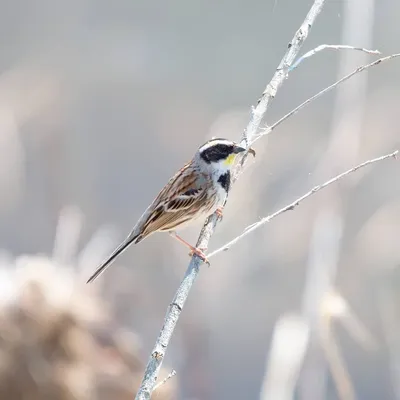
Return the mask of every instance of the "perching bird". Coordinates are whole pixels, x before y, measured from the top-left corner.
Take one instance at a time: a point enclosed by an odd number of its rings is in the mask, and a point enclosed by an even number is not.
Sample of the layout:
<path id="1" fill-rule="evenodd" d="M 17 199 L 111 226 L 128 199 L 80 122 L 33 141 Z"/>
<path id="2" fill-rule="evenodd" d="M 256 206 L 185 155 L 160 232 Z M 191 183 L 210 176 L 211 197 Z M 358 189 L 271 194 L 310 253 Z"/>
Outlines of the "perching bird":
<path id="1" fill-rule="evenodd" d="M 190 248 L 193 254 L 197 255 L 207 262 L 206 258 L 201 250 L 190 245 L 176 234 L 175 230 L 201 217 L 206 217 L 217 211 L 221 215 L 230 187 L 231 179 L 231 170 L 237 154 L 247 150 L 230 140 L 222 139 L 212 139 L 201 146 L 194 155 L 193 159 L 189 162 L 173 176 L 150 205 L 145 211 L 127 237 L 99 267 L 87 281 L 89 283 L 96 279 L 114 260 L 120 254 L 127 249 L 130 244 L 139 242 L 157 231 L 173 233 L 174 237 Z M 255 152 L 251 147 L 248 151 L 255 156 Z"/>

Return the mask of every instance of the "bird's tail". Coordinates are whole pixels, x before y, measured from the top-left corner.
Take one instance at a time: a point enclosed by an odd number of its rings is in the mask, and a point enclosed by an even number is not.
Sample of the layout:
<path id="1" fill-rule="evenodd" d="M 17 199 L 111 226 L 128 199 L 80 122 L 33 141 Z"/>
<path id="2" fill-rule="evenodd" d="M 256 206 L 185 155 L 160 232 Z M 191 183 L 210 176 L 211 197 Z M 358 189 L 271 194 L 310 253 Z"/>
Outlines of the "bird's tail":
<path id="1" fill-rule="evenodd" d="M 132 232 L 113 252 L 107 259 L 103 261 L 93 274 L 89 278 L 86 283 L 90 283 L 92 282 L 99 276 L 110 266 L 117 256 L 124 252 L 129 246 L 132 242 L 137 243 L 142 239 L 140 235 L 132 235 Z"/>

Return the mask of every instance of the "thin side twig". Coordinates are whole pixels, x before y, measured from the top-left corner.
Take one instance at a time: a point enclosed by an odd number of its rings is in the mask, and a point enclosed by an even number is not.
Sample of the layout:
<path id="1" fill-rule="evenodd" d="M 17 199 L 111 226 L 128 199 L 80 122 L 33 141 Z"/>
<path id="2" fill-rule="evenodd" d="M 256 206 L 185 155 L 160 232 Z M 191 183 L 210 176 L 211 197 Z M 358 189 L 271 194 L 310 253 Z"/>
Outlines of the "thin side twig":
<path id="1" fill-rule="evenodd" d="M 170 379 L 174 376 L 176 375 L 176 371 L 174 369 L 168 374 L 169 375 L 165 378 L 154 387 L 154 391 L 158 389 L 159 387 L 163 385 Z"/>
<path id="2" fill-rule="evenodd" d="M 366 161 L 332 178 L 324 183 L 313 188 L 305 194 L 286 206 L 282 208 L 274 213 L 249 226 L 238 236 L 221 247 L 210 253 L 206 255 L 208 259 L 223 251 L 227 251 L 231 247 L 250 233 L 267 223 L 279 215 L 287 211 L 291 211 L 306 199 L 314 194 L 319 191 L 336 182 L 341 179 L 347 175 L 356 171 L 359 169 L 371 164 L 382 161 L 389 158 L 395 158 L 398 153 L 398 150 L 394 151 L 394 152 L 372 159 Z"/>
<path id="3" fill-rule="evenodd" d="M 355 75 L 364 71 L 372 67 L 379 65 L 380 63 L 388 61 L 395 58 L 400 57 L 400 53 L 396 53 L 391 55 L 378 59 L 370 63 L 359 67 L 347 75 L 335 82 L 331 85 L 322 90 L 306 100 L 298 106 L 286 114 L 273 124 L 265 129 L 254 139 L 252 143 L 253 143 L 260 138 L 265 135 L 269 134 L 278 126 L 290 117 L 295 114 L 303 108 L 310 103 L 349 79 Z"/>
<path id="4" fill-rule="evenodd" d="M 346 45 L 334 45 L 322 44 L 304 54 L 304 55 L 298 58 L 297 60 L 289 69 L 290 72 L 297 68 L 305 59 L 309 58 L 322 51 L 327 49 L 336 50 L 352 50 L 364 52 L 370 54 L 376 55 L 380 55 L 381 53 L 380 51 L 376 50 L 370 50 L 365 48 L 357 47 Z"/>
<path id="5" fill-rule="evenodd" d="M 160 332 L 147 364 L 144 376 L 135 398 L 137 400 L 149 400 L 153 391 L 164 357 L 165 353 L 190 290 L 198 274 L 202 261 L 198 256 L 194 255 L 191 260 L 181 283 L 168 309 L 164 320 L 164 324 Z M 289 44 L 288 48 L 270 82 L 266 87 L 256 107 L 252 109 L 250 121 L 242 135 L 241 141 L 248 148 L 251 142 L 258 132 L 261 122 L 272 100 L 275 96 L 278 90 L 283 84 L 287 76 L 287 69 L 292 65 L 309 33 L 311 28 L 319 14 L 322 10 L 325 0 L 315 0 L 305 19 Z M 208 244 L 218 221 L 218 217 L 215 213 L 206 222 L 199 236 L 196 247 L 204 249 L 208 249 Z M 242 161 L 244 162 L 245 156 Z"/>

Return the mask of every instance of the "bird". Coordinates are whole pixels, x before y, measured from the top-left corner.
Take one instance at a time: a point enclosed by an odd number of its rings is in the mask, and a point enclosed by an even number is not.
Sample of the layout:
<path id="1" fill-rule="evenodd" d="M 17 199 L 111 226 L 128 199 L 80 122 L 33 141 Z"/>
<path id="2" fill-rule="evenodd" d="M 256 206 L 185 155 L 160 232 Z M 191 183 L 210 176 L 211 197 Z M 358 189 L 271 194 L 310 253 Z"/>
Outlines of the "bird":
<path id="1" fill-rule="evenodd" d="M 231 171 L 237 155 L 247 151 L 255 157 L 255 151 L 250 146 L 248 149 L 230 140 L 221 138 L 214 138 L 200 146 L 191 160 L 187 163 L 171 178 L 144 212 L 126 238 L 98 267 L 86 282 L 91 283 L 106 270 L 116 258 L 132 244 L 136 244 L 156 232 L 168 232 L 175 238 L 191 249 L 191 257 L 195 254 L 208 263 L 207 259 L 202 250 L 190 245 L 176 233 L 176 228 L 180 229 L 201 217 L 207 217 L 216 211 L 220 218 L 231 186 Z"/>

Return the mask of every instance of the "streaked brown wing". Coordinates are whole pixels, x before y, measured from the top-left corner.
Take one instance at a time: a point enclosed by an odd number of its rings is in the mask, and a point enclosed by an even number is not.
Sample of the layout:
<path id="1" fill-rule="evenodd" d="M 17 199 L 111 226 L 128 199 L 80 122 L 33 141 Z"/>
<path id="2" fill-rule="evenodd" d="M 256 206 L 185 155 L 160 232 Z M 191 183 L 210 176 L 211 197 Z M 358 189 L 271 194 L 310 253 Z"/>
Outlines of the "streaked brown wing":
<path id="1" fill-rule="evenodd" d="M 202 213 L 206 196 L 206 190 L 198 190 L 189 191 L 189 193 L 174 198 L 160 206 L 154 211 L 146 223 L 144 227 L 142 235 L 146 236 L 150 233 L 158 231 L 167 231 L 175 229 Z"/>
<path id="2" fill-rule="evenodd" d="M 172 178 L 159 194 L 154 201 L 154 205 L 158 204 L 154 210 L 143 225 L 141 236 L 145 237 L 151 233 L 158 231 L 166 231 L 173 230 L 192 219 L 204 213 L 205 209 L 213 207 L 207 204 L 207 193 L 211 182 L 204 179 L 196 179 L 197 177 L 188 163 Z"/>

